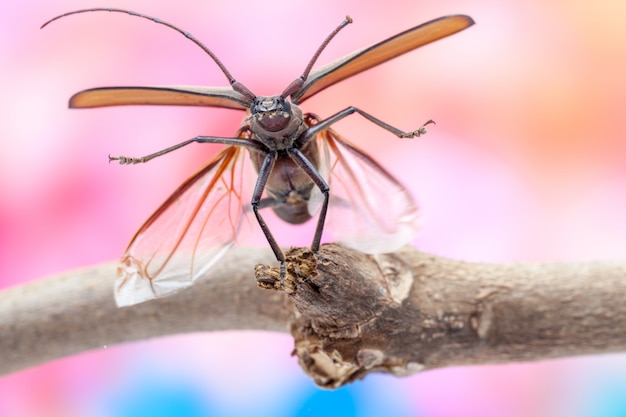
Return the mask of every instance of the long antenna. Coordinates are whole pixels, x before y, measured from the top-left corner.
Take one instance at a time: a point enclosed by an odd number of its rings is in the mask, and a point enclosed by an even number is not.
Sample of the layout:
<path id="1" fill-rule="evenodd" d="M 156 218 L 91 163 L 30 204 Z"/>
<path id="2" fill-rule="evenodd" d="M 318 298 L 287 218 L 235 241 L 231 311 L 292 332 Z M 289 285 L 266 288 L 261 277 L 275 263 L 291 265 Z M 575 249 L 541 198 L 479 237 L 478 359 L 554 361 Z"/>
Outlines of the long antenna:
<path id="1" fill-rule="evenodd" d="M 41 28 L 42 29 L 49 24 L 54 21 L 64 17 L 80 13 L 102 11 L 125 13 L 134 16 L 146 19 L 158 24 L 164 25 L 178 32 L 193 42 L 212 58 L 226 77 L 234 90 L 242 94 L 251 100 L 252 100 L 257 96 L 242 84 L 235 80 L 234 78 L 216 55 L 206 46 L 190 33 L 172 24 L 157 18 L 143 14 L 128 10 L 115 8 L 91 8 L 89 9 L 83 9 L 70 12 L 57 16 L 49 20 L 42 25 Z"/>
<path id="2" fill-rule="evenodd" d="M 284 98 L 299 91 L 306 80 L 313 66 L 322 52 L 328 44 L 339 32 L 342 29 L 349 24 L 353 22 L 352 18 L 350 16 L 346 16 L 345 20 L 336 27 L 326 38 L 318 48 L 308 63 L 303 73 L 286 88 L 280 96 Z"/>

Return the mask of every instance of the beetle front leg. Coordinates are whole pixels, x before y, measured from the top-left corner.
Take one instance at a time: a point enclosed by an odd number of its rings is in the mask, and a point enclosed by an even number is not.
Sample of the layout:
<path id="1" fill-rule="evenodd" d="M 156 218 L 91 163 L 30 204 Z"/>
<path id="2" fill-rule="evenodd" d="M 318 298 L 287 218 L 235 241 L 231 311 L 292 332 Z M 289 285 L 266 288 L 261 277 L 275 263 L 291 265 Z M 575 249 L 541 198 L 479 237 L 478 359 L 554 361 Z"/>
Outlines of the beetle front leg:
<path id="1" fill-rule="evenodd" d="M 417 130 L 406 132 L 401 130 L 381 120 L 358 108 L 351 106 L 323 120 L 319 121 L 315 124 L 307 129 L 295 143 L 296 147 L 300 148 L 305 145 L 308 141 L 316 137 L 320 133 L 328 128 L 335 123 L 348 116 L 357 113 L 373 123 L 401 138 L 411 138 L 418 137 L 427 133 L 426 126 L 435 123 L 432 119 L 425 122 Z"/>
<path id="2" fill-rule="evenodd" d="M 109 154 L 109 162 L 113 161 L 117 161 L 122 165 L 145 163 L 153 159 L 183 147 L 192 143 L 212 143 L 246 147 L 250 149 L 266 152 L 266 148 L 263 144 L 240 137 L 224 137 L 202 136 L 198 136 L 176 145 L 166 148 L 154 153 L 141 157 L 134 157 L 120 156 L 114 157 Z"/>

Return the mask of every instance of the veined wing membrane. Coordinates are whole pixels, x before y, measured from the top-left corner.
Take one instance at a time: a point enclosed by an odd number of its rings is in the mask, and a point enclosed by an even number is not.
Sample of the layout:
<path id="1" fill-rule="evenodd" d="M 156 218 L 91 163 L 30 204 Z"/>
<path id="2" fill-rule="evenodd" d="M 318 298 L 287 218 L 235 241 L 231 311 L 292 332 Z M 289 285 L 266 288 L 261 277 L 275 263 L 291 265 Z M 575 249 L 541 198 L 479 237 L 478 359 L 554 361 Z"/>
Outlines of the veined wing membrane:
<path id="1" fill-rule="evenodd" d="M 200 277 L 233 245 L 240 230 L 246 221 L 245 210 L 251 195 L 251 180 L 248 175 L 246 163 L 249 158 L 245 158 L 246 151 L 243 147 L 229 146 L 220 152 L 207 166 L 191 177 L 173 193 L 139 229 L 121 259 L 115 286 L 115 298 L 118 306 L 132 305 L 154 298 L 163 297 L 189 286 Z"/>
<path id="2" fill-rule="evenodd" d="M 321 172 L 327 172 L 330 189 L 330 204 L 326 223 L 333 238 L 350 247 L 366 253 L 382 253 L 391 252 L 406 244 L 417 235 L 420 225 L 419 209 L 413 198 L 400 182 L 370 157 L 350 143 L 331 129 L 326 129 L 318 138 L 323 160 Z"/>
<path id="3" fill-rule="evenodd" d="M 87 108 L 125 105 L 174 105 L 220 107 L 245 110 L 249 107 L 249 100 L 239 93 L 228 87 L 171 86 L 147 86 L 145 87 L 104 87 L 85 90 L 77 93 L 70 98 L 69 107 L 74 108 Z"/>
<path id="4" fill-rule="evenodd" d="M 357 51 L 311 72 L 302 88 L 296 93 L 292 95 L 293 102 L 298 104 L 309 98 L 320 91 L 338 82 L 389 60 L 419 47 L 453 34 L 470 26 L 475 23 L 469 16 L 461 15 L 451 15 L 432 20 L 396 35 L 384 41 Z"/>

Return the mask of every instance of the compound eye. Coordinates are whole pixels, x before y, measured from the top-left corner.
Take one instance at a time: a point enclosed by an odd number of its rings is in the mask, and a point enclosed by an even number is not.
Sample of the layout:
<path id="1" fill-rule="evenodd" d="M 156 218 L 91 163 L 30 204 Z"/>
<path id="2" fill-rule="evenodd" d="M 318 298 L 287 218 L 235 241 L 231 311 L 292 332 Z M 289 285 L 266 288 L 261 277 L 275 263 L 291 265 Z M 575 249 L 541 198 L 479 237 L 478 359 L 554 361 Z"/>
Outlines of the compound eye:
<path id="1" fill-rule="evenodd" d="M 283 99 L 282 104 L 282 111 L 286 113 L 291 114 L 291 105 L 289 101 L 285 99 Z"/>

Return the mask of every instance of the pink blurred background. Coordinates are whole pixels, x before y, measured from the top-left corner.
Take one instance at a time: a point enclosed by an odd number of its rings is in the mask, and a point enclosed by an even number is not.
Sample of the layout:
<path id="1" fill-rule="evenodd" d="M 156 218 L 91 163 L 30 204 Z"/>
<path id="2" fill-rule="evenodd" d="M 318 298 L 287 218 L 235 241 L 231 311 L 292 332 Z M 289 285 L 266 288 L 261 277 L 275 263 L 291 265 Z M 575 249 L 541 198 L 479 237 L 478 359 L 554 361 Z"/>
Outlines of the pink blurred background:
<path id="1" fill-rule="evenodd" d="M 320 59 L 320 65 L 435 17 L 456 13 L 470 14 L 477 22 L 476 26 L 328 89 L 306 102 L 303 108 L 324 117 L 353 104 L 402 129 L 415 128 L 430 117 L 438 122 L 425 138 L 401 142 L 356 116 L 337 124 L 335 128 L 370 153 L 405 182 L 423 206 L 424 230 L 413 244 L 425 251 L 469 261 L 578 261 L 625 258 L 626 252 L 626 58 L 626 3 L 603 1 L 522 2 L 474 1 L 422 2 L 391 0 L 381 3 L 337 0 L 233 2 L 184 1 L 175 3 L 140 0 L 25 2 L 0 2 L 0 289 L 18 285 L 71 269 L 117 259 L 137 227 L 189 175 L 201 167 L 220 146 L 212 145 L 189 147 L 141 166 L 127 167 L 107 163 L 107 154 L 144 155 L 200 134 L 231 135 L 240 124 L 241 113 L 230 110 L 163 107 L 127 107 L 93 110 L 67 110 L 67 98 L 81 89 L 98 86 L 167 84 L 226 85 L 226 79 L 207 56 L 177 33 L 147 21 L 120 14 L 95 13 L 69 17 L 39 31 L 39 25 L 56 14 L 97 5 L 128 8 L 162 18 L 187 29 L 212 48 L 238 80 L 258 94 L 276 94 L 299 74 L 320 42 L 348 13 L 355 21 L 332 42 Z M 286 334 L 228 332 L 179 336 L 101 349 L 0 378 L 0 416 L 251 415 L 408 415 L 431 416 L 614 416 L 626 414 L 626 356 L 621 354 L 533 363 L 438 370 L 401 379 L 379 375 L 334 393 L 317 391 L 302 374 L 290 354 L 292 342 Z M 308 244 L 311 234 L 273 221 L 271 226 L 284 244 Z M 262 359 L 253 355 L 260 349 L 268 352 Z"/>

